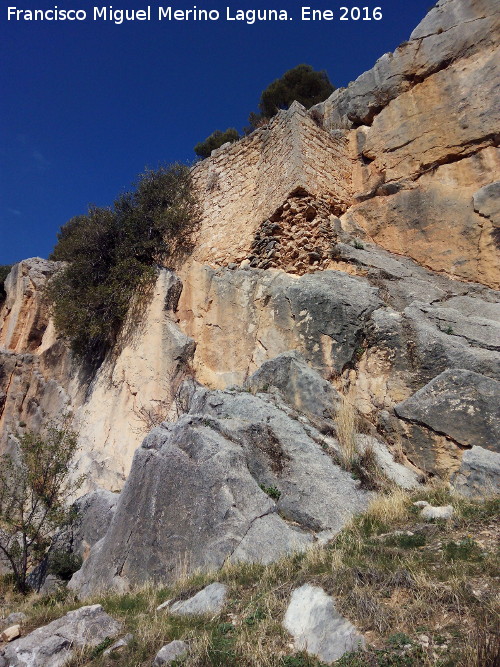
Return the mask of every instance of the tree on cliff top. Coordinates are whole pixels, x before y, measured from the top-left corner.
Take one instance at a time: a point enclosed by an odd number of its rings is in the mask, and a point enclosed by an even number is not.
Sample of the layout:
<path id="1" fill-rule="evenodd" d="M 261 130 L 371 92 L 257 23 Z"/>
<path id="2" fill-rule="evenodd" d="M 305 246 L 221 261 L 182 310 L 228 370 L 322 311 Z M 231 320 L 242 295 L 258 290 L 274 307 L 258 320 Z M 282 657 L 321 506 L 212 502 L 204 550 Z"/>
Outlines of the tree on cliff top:
<path id="1" fill-rule="evenodd" d="M 78 449 L 76 433 L 64 426 L 57 428 L 49 425 L 42 433 L 27 432 L 18 438 L 18 452 L 2 456 L 0 468 L 0 553 L 9 563 L 13 573 L 17 589 L 24 594 L 28 590 L 27 579 L 28 569 L 42 560 L 48 548 L 55 529 L 65 523 L 69 516 L 67 507 L 69 499 L 78 491 L 84 480 L 83 476 L 76 477 L 74 457 Z"/>
<path id="2" fill-rule="evenodd" d="M 272 82 L 261 94 L 259 105 L 259 113 L 251 112 L 248 121 L 250 125 L 243 130 L 247 134 L 266 123 L 281 110 L 289 108 L 293 101 L 298 101 L 307 109 L 325 100 L 335 89 L 328 77 L 326 71 L 316 71 L 308 64 L 301 64 L 284 73 L 282 77 Z M 235 128 L 229 128 L 224 132 L 216 130 L 204 141 L 197 144 L 194 148 L 195 153 L 202 158 L 209 157 L 212 151 L 229 141 L 236 141 L 241 137 Z"/>
<path id="3" fill-rule="evenodd" d="M 316 71 L 309 65 L 301 64 L 284 73 L 282 77 L 274 81 L 262 92 L 259 104 L 259 114 L 251 113 L 249 119 L 251 126 L 255 127 L 276 115 L 280 110 L 288 108 L 296 100 L 308 109 L 313 106 L 325 100 L 335 89 L 328 77 L 326 71 Z"/>

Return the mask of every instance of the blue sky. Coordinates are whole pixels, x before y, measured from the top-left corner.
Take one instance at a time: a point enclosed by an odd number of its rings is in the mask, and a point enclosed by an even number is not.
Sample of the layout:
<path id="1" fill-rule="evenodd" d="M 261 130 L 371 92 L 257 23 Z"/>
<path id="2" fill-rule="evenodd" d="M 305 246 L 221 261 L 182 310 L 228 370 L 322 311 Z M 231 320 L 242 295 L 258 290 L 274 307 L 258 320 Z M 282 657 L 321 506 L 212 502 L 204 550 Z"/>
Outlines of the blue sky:
<path id="1" fill-rule="evenodd" d="M 74 215 L 85 212 L 89 203 L 108 206 L 119 193 L 128 188 L 145 166 L 154 167 L 163 162 L 194 160 L 193 146 L 216 129 L 245 126 L 249 112 L 257 109 L 260 93 L 270 82 L 298 63 L 307 63 L 318 69 L 326 69 L 334 86 L 344 86 L 374 64 L 376 59 L 405 40 L 433 3 L 429 0 L 386 0 L 313 4 L 312 0 L 270 3 L 259 0 L 232 3 L 198 0 L 196 7 L 220 9 L 223 17 L 219 22 L 132 22 L 119 25 L 109 22 L 7 22 L 7 5 L 25 9 L 85 9 L 91 18 L 94 5 L 88 0 L 18 0 L 6 0 L 0 11 L 0 265 L 36 255 L 46 257 L 54 245 L 57 229 Z M 356 5 L 382 8 L 382 21 L 300 22 L 300 8 L 334 9 Z M 294 21 L 249 24 L 223 21 L 228 4 L 232 9 L 286 8 Z M 112 7 L 141 9 L 148 5 L 144 0 L 125 0 L 113 3 Z M 178 9 L 193 8 L 196 4 L 181 1 L 170 5 Z M 150 0 L 155 17 L 157 5 L 170 6 Z"/>

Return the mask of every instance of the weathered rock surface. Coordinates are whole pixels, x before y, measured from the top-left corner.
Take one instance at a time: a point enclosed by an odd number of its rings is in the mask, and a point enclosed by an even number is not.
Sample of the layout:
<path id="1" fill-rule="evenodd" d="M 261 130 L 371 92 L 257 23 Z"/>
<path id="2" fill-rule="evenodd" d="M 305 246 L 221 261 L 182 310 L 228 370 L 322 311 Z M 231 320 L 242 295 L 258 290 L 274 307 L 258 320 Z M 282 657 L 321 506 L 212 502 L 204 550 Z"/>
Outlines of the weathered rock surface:
<path id="1" fill-rule="evenodd" d="M 188 568 L 218 568 L 230 558 L 265 562 L 313 543 L 319 535 L 334 534 L 354 512 L 364 508 L 367 497 L 324 451 L 335 450 L 335 415 L 340 392 L 348 391 L 369 432 L 358 441 L 360 449 L 370 443 L 387 474 L 404 486 L 413 487 L 420 473 L 456 474 L 455 483 L 477 491 L 490 485 L 497 463 L 481 449 L 498 445 L 498 425 L 493 412 L 500 379 L 499 308 L 500 269 L 498 219 L 500 92 L 497 52 L 500 22 L 495 0 L 440 0 L 402 46 L 309 114 L 298 104 L 237 144 L 224 147 L 194 169 L 193 176 L 202 200 L 203 220 L 193 257 L 177 271 L 160 270 L 152 300 L 140 322 L 128 321 L 118 344 L 91 379 L 56 334 L 41 296 L 44 284 L 60 265 L 35 258 L 16 265 L 7 281 L 7 298 L 0 311 L 0 454 L 12 443 L 8 434 L 24 428 L 37 430 L 44 421 L 72 411 L 82 447 L 80 470 L 89 473 L 89 486 L 119 491 L 125 483 L 136 447 L 152 426 L 159 423 L 136 453 L 132 472 L 107 532 L 111 513 L 103 497 L 96 505 L 96 515 L 67 539 L 79 554 L 93 552 L 72 584 L 83 596 L 103 585 L 126 591 L 130 582 L 174 578 L 179 554 L 188 554 Z M 179 405 L 172 400 L 186 375 L 195 375 Z M 257 395 L 227 390 L 237 384 Z M 166 422 L 186 412 L 176 424 Z"/>
<path id="2" fill-rule="evenodd" d="M 500 181 L 496 181 L 483 187 L 476 192 L 473 197 L 474 206 L 474 210 L 482 216 L 491 220 L 491 221 L 497 229 L 500 225 Z"/>
<path id="3" fill-rule="evenodd" d="M 176 640 L 164 645 L 157 654 L 152 664 L 153 667 L 159 667 L 170 664 L 176 660 L 186 656 L 188 652 L 188 646 L 184 641 Z"/>
<path id="4" fill-rule="evenodd" d="M 10 626 L 18 624 L 22 624 L 27 618 L 26 614 L 22 612 L 13 612 L 6 617 L 0 619 L 0 629 L 2 631 Z"/>
<path id="5" fill-rule="evenodd" d="M 65 664 L 75 653 L 80 648 L 97 646 L 105 639 L 117 635 L 121 628 L 121 624 L 105 613 L 100 605 L 91 605 L 69 612 L 63 617 L 35 630 L 26 636 L 16 640 L 0 651 L 0 667 L 59 667 Z"/>
<path id="6" fill-rule="evenodd" d="M 498 219 L 480 212 L 483 199 L 488 199 L 494 207 L 494 187 L 499 171 L 498 144 L 500 96 L 497 50 L 500 32 L 500 21 L 495 0 L 443 0 L 433 7 L 408 40 L 392 53 L 383 55 L 373 67 L 344 89 L 336 90 L 329 99 L 310 111 L 316 117 L 321 116 L 325 127 L 338 133 L 341 128 L 349 139 L 355 160 L 352 176 L 355 201 L 342 219 L 345 228 L 364 232 L 373 240 L 394 252 L 410 256 L 433 269 L 496 287 L 500 285 L 498 242 Z"/>
<path id="7" fill-rule="evenodd" d="M 454 476 L 452 482 L 455 489 L 463 495 L 474 497 L 488 497 L 500 493 L 500 453 L 487 450 L 477 446 L 473 446 L 472 448 L 464 453 L 459 471 Z"/>
<path id="8" fill-rule="evenodd" d="M 115 654 L 127 647 L 133 639 L 135 637 L 131 633 L 127 633 L 125 636 L 119 639 L 110 646 L 103 652 L 103 656 L 110 655 L 114 653 Z"/>
<path id="9" fill-rule="evenodd" d="M 498 451 L 500 447 L 500 421 L 498 417 L 498 399 L 500 395 L 500 383 L 477 373 L 463 370 L 446 370 L 408 399 L 395 407 L 396 414 L 404 419 L 425 425 L 438 433 L 442 433 L 463 446 L 477 446 Z"/>
<path id="10" fill-rule="evenodd" d="M 5 348 L 15 352 L 31 352 L 43 345 L 43 339 L 49 323 L 48 312 L 48 304 L 44 302 L 43 289 L 48 279 L 63 265 L 59 262 L 52 262 L 39 258 L 32 258 L 20 262 L 13 267 L 5 281 L 6 300 L 0 311 L 0 348 Z M 46 332 L 49 337 L 51 332 Z"/>
<path id="11" fill-rule="evenodd" d="M 367 449 L 372 451 L 377 464 L 386 477 L 394 482 L 402 488 L 409 490 L 417 487 L 420 480 L 420 476 L 417 469 L 413 469 L 394 460 L 394 457 L 384 443 L 374 437 L 363 434 L 356 434 L 355 439 L 357 450 L 361 453 L 365 453 Z"/>
<path id="12" fill-rule="evenodd" d="M 495 46 L 498 35 L 498 18 L 494 0 L 442 0 L 433 7 L 411 34 L 410 40 L 397 48 L 395 52 L 385 54 L 378 60 L 373 68 L 362 74 L 345 89 L 337 89 L 329 99 L 315 108 L 324 118 L 329 127 L 348 127 L 352 124 L 370 124 L 375 116 L 394 99 L 433 73 L 444 69 L 452 62 Z"/>
<path id="13" fill-rule="evenodd" d="M 46 558 L 31 572 L 28 578 L 28 584 L 42 594 L 48 595 L 55 591 L 63 582 L 59 577 L 49 573 L 61 558 L 68 560 L 72 558 L 75 562 L 79 559 L 85 560 L 89 554 L 91 547 L 105 536 L 115 511 L 118 500 L 118 494 L 102 489 L 97 489 L 76 500 L 72 507 L 72 521 L 55 535 Z"/>
<path id="14" fill-rule="evenodd" d="M 282 409 L 278 397 L 234 391 L 208 391 L 200 388 L 193 396 L 189 413 L 174 424 L 165 424 L 152 431 L 136 454 L 130 477 L 120 497 L 116 513 L 104 540 L 96 545 L 80 571 L 73 576 L 69 586 L 84 597 L 101 586 L 122 588 L 148 579 L 167 580 L 174 578 L 181 558 L 188 569 L 218 569 L 228 560 L 271 562 L 283 554 L 301 550 L 313 543 L 314 533 L 326 530 L 338 531 L 351 516 L 366 507 L 370 494 L 357 488 L 357 483 L 336 465 L 314 438 L 321 442 L 321 435 L 312 427 L 295 420 Z"/>
<path id="15" fill-rule="evenodd" d="M 4 642 L 10 642 L 18 638 L 21 633 L 21 629 L 19 624 L 15 624 L 17 625 L 12 625 L 6 628 L 1 632 L 0 636 L 0 640 Z"/>
<path id="16" fill-rule="evenodd" d="M 120 490 L 128 473 L 134 451 L 151 427 L 147 415 L 166 418 L 171 407 L 171 399 L 194 349 L 194 343 L 178 329 L 172 318 L 172 308 L 176 307 L 180 286 L 179 279 L 167 270 L 160 271 L 151 301 L 140 322 L 127 322 L 116 349 L 104 362 L 94 377 L 89 377 L 88 370 L 74 360 L 62 340 L 57 339 L 46 308 L 37 308 L 38 325 L 34 325 L 33 304 L 42 302 L 41 293 L 46 282 L 58 264 L 35 258 L 22 263 L 12 271 L 6 282 L 7 300 L 0 312 L 2 342 L 6 349 L 0 349 L 0 453 L 6 450 L 9 433 L 24 428 L 37 431 L 46 420 L 58 421 L 67 412 L 73 413 L 73 425 L 78 434 L 81 447 L 80 470 L 89 475 L 85 491 L 101 486 L 110 490 Z M 44 332 L 42 337 L 33 333 L 33 327 Z"/>
<path id="17" fill-rule="evenodd" d="M 215 615 L 221 612 L 226 599 L 228 590 L 226 585 L 215 582 L 206 587 L 190 598 L 186 600 L 176 602 L 170 606 L 169 611 L 174 614 L 183 615 L 199 615 L 208 614 Z"/>
<path id="18" fill-rule="evenodd" d="M 294 590 L 284 618 L 283 625 L 293 637 L 296 650 L 304 650 L 325 662 L 330 663 L 339 659 L 345 652 L 354 651 L 364 646 L 364 640 L 353 625 L 339 614 L 335 607 L 334 600 L 318 587 L 307 584 Z"/>
<path id="19" fill-rule="evenodd" d="M 265 361 L 290 350 L 297 349 L 306 360 L 326 377 L 339 372 L 352 360 L 365 324 L 373 311 L 382 304 L 375 289 L 368 282 L 354 276 L 334 271 L 327 271 L 298 277 L 280 272 L 267 272 L 259 270 L 216 270 L 193 263 L 183 273 L 184 290 L 179 301 L 178 317 L 181 328 L 197 341 L 194 364 L 198 380 L 213 387 L 225 387 L 232 384 L 242 384 L 248 373 L 252 373 Z"/>
<path id="20" fill-rule="evenodd" d="M 281 354 L 269 361 L 264 363 L 245 383 L 245 387 L 255 392 L 267 392 L 276 389 L 288 404 L 300 413 L 326 420 L 331 420 L 341 399 L 339 392 L 316 371 L 310 367 L 296 351 L 289 351 Z"/>
<path id="21" fill-rule="evenodd" d="M 85 559 L 91 547 L 105 535 L 115 512 L 119 496 L 118 494 L 110 492 L 104 489 L 98 489 L 85 495 L 78 499 L 73 506 L 76 514 L 75 518 L 71 525 L 71 545 L 74 552 L 78 553 Z"/>

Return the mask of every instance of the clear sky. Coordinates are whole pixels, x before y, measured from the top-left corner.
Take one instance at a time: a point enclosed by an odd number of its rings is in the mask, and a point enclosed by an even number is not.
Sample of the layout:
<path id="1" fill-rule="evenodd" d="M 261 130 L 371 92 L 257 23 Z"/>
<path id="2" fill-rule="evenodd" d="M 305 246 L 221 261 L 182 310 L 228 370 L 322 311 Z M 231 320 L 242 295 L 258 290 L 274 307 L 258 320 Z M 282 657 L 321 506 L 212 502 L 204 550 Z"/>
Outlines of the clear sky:
<path id="1" fill-rule="evenodd" d="M 53 246 L 58 228 L 73 216 L 85 212 L 88 204 L 110 205 L 117 194 L 128 188 L 145 166 L 155 167 L 161 162 L 194 160 L 192 147 L 216 129 L 243 128 L 250 111 L 257 110 L 260 93 L 270 82 L 301 62 L 327 71 L 334 86 L 344 86 L 374 64 L 375 60 L 405 40 L 432 5 L 432 0 L 382 0 L 358 2 L 358 6 L 382 7 L 381 21 L 338 21 L 340 7 L 357 5 L 350 1 L 315 3 L 311 0 L 252 0 L 223 3 L 218 0 L 199 0 L 197 5 L 181 0 L 175 4 L 149 2 L 155 20 L 159 4 L 177 9 L 207 8 L 220 10 L 222 16 L 218 22 L 128 22 L 118 26 L 112 22 L 93 21 L 93 7 L 105 6 L 91 0 L 2 0 L 0 18 L 0 265 L 37 255 L 46 258 Z M 89 17 L 85 22 L 7 21 L 7 6 L 23 9 L 84 9 Z M 285 8 L 294 20 L 283 22 L 260 22 L 250 26 L 244 22 L 226 21 L 226 6 L 235 14 L 237 9 Z M 335 10 L 335 21 L 301 22 L 301 6 Z M 148 0 L 125 0 L 112 3 L 113 8 L 145 9 Z"/>

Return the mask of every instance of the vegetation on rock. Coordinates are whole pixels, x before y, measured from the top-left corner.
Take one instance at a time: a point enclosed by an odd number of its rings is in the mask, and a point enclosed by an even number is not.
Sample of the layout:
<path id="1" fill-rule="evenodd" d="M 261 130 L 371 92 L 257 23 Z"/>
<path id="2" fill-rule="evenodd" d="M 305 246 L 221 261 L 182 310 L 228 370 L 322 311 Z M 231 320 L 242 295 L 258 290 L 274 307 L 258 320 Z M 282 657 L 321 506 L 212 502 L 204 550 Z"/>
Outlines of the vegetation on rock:
<path id="1" fill-rule="evenodd" d="M 251 112 L 248 119 L 249 126 L 243 129 L 246 134 L 265 124 L 281 110 L 289 108 L 293 101 L 297 101 L 307 109 L 325 100 L 335 89 L 331 83 L 326 71 L 318 71 L 306 64 L 301 64 L 284 73 L 282 77 L 272 82 L 261 94 L 258 113 Z M 233 128 L 229 128 L 225 131 L 216 130 L 202 142 L 195 145 L 194 152 L 201 158 L 209 157 L 212 151 L 229 142 L 237 141 L 240 137 L 239 132 Z"/>
<path id="2" fill-rule="evenodd" d="M 68 263 L 51 281 L 46 292 L 53 305 L 54 320 L 57 330 L 71 341 L 72 350 L 77 354 L 98 363 L 114 342 L 128 312 L 134 295 L 138 305 L 147 296 L 156 278 L 156 267 L 189 249 L 191 232 L 196 220 L 196 208 L 188 167 L 179 163 L 156 170 L 148 170 L 139 177 L 135 190 L 120 195 L 111 208 L 90 207 L 88 214 L 75 217 L 61 228 L 51 259 L 64 261 Z"/>
<path id="3" fill-rule="evenodd" d="M 263 122 L 267 121 L 283 109 L 287 109 L 296 100 L 307 109 L 325 100 L 335 89 L 331 83 L 326 71 L 318 71 L 306 64 L 301 64 L 284 73 L 282 77 L 274 81 L 262 92 L 259 104 L 259 113 L 250 113 L 249 122 L 252 128 L 258 127 Z"/>
<path id="4" fill-rule="evenodd" d="M 234 128 L 228 128 L 223 132 L 219 130 L 215 130 L 212 134 L 203 141 L 195 145 L 194 150 L 197 156 L 201 158 L 205 158 L 210 156 L 212 151 L 220 147 L 225 143 L 237 141 L 240 137 L 239 132 Z"/>
<path id="5" fill-rule="evenodd" d="M 16 587 L 22 594 L 28 591 L 27 578 L 29 569 L 42 560 L 50 545 L 51 536 L 56 528 L 64 524 L 69 516 L 67 506 L 68 501 L 80 488 L 84 480 L 83 476 L 76 476 L 74 458 L 78 448 L 77 434 L 64 425 L 60 428 L 50 425 L 41 433 L 27 432 L 17 438 L 18 446 L 16 453 L 3 455 L 0 470 L 0 553 L 8 562 L 11 567 Z"/>

